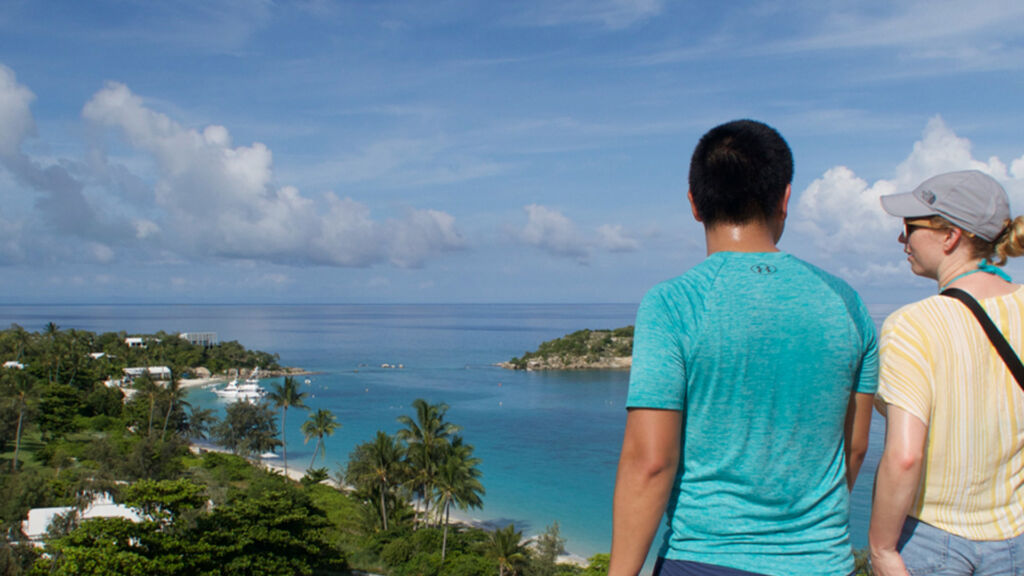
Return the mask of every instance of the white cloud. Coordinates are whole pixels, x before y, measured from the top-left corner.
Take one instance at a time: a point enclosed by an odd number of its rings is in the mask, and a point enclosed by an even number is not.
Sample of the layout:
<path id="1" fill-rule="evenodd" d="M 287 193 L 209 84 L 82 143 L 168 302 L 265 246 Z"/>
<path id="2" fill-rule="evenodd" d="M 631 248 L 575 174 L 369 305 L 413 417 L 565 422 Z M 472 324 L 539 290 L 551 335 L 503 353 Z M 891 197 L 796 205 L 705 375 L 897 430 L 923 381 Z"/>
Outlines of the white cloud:
<path id="1" fill-rule="evenodd" d="M 530 10 L 520 16 L 519 20 L 537 26 L 557 26 L 569 24 L 597 24 L 609 29 L 623 29 L 658 15 L 663 10 L 663 0 L 564 0 L 557 2 L 539 2 Z"/>
<path id="2" fill-rule="evenodd" d="M 811 36 L 785 41 L 775 47 L 784 50 L 814 51 L 843 49 L 890 48 L 898 50 L 903 59 L 952 63 L 961 68 L 986 70 L 1008 68 L 1019 69 L 1022 55 L 1017 39 L 1024 20 L 1024 5 L 1014 0 L 990 0 L 972 3 L 969 7 L 958 0 L 913 0 L 879 5 L 835 4 L 836 9 L 826 11 Z"/>
<path id="3" fill-rule="evenodd" d="M 147 219 L 140 219 L 133 222 L 133 225 L 135 229 L 136 238 L 143 240 L 159 233 L 160 231 L 159 225 L 152 221 Z"/>
<path id="4" fill-rule="evenodd" d="M 907 158 L 894 167 L 894 177 L 870 183 L 859 177 L 849 167 L 837 166 L 828 170 L 805 189 L 791 208 L 790 225 L 796 234 L 808 236 L 813 242 L 800 245 L 815 248 L 827 257 L 843 256 L 843 274 L 849 279 L 860 279 L 884 282 L 884 277 L 896 270 L 906 271 L 905 267 L 895 264 L 904 258 L 896 240 L 899 230 L 899 220 L 886 214 L 880 206 L 880 195 L 909 191 L 926 179 L 940 173 L 958 170 L 975 169 L 988 173 L 1001 182 L 1008 191 L 1012 204 L 1020 205 L 1014 199 L 1024 199 L 1024 157 L 1014 161 L 1009 174 L 1004 163 L 996 157 L 983 161 L 973 158 L 970 141 L 956 135 L 939 116 L 929 121 L 919 141 L 915 142 Z"/>
<path id="5" fill-rule="evenodd" d="M 630 252 L 638 250 L 640 245 L 637 240 L 626 235 L 621 225 L 603 225 L 598 228 L 598 233 L 604 248 L 611 252 Z"/>
<path id="6" fill-rule="evenodd" d="M 339 182 L 371 182 L 388 186 L 433 185 L 442 185 L 468 181 L 495 175 L 506 169 L 499 163 L 475 157 L 471 154 L 452 149 L 451 145 L 444 138 L 426 139 L 401 138 L 380 140 L 369 145 L 359 152 L 336 161 L 328 162 L 314 169 L 314 177 L 320 180 Z"/>
<path id="7" fill-rule="evenodd" d="M 25 253 L 20 240 L 23 232 L 21 223 L 5 219 L 2 209 L 0 209 L 0 264 L 19 262 L 25 259 Z"/>
<path id="8" fill-rule="evenodd" d="M 175 2 L 139 3 L 137 8 L 134 3 L 116 4 L 119 17 L 106 24 L 98 22 L 89 28 L 75 27 L 74 34 L 93 34 L 91 40 L 97 43 L 115 40 L 126 46 L 153 44 L 164 45 L 170 48 L 217 53 L 237 53 L 245 48 L 259 32 L 272 22 L 274 5 L 271 0 L 205 0 Z M 114 21 L 126 23 L 122 26 L 112 25 Z"/>
<path id="9" fill-rule="evenodd" d="M 772 2 L 750 3 L 726 8 L 724 22 L 711 18 L 700 34 L 681 36 L 677 45 L 653 46 L 650 53 L 624 58 L 622 63 L 645 66 L 735 57 L 745 59 L 773 54 L 785 57 L 794 53 L 810 53 L 817 59 L 830 52 L 860 52 L 871 58 L 880 51 L 886 56 L 871 68 L 870 78 L 881 78 L 931 76 L 970 71 L 1019 70 L 1024 59 L 1024 50 L 1019 43 L 1019 31 L 1024 24 L 1024 5 L 1015 0 L 987 0 L 966 5 L 960 0 L 905 0 L 897 2 L 809 2 L 797 10 L 786 9 L 786 3 Z M 698 5 L 688 10 L 692 18 L 701 18 L 706 10 Z M 785 34 L 763 35 L 761 30 L 786 28 Z M 867 72 L 856 72 L 862 79 Z"/>
<path id="10" fill-rule="evenodd" d="M 409 213 L 404 220 L 397 222 L 389 222 L 387 226 L 388 230 L 386 234 L 391 243 L 390 259 L 393 264 L 402 267 L 420 267 L 427 258 L 433 254 L 441 252 L 461 249 L 464 245 L 463 238 L 456 228 L 454 217 L 446 213 L 434 210 L 417 210 Z"/>
<path id="11" fill-rule="evenodd" d="M 115 260 L 115 252 L 107 245 L 95 242 L 91 242 L 88 246 L 93 258 L 98 263 L 107 264 Z"/>
<path id="12" fill-rule="evenodd" d="M 0 63 L 0 156 L 14 156 L 19 152 L 22 142 L 35 131 L 34 120 L 30 110 L 30 106 L 35 97 L 31 91 L 18 83 L 14 72 Z"/>
<path id="13" fill-rule="evenodd" d="M 1015 179 L 1024 180 L 1024 156 L 1022 156 L 1014 160 L 1011 164 L 1010 172 L 1011 176 Z"/>
<path id="14" fill-rule="evenodd" d="M 988 45 L 996 45 L 994 37 L 1017 34 L 1020 24 L 1024 18 L 1024 6 L 1013 0 L 990 0 L 974 3 L 968 10 L 960 0 L 919 0 L 889 4 L 887 10 L 880 11 L 866 8 L 858 13 L 858 5 L 844 5 L 842 9 L 829 13 L 823 23 L 823 30 L 817 38 L 823 48 L 836 48 L 856 46 L 879 46 L 890 45 L 919 46 L 923 49 L 936 49 L 944 43 L 949 44 L 956 39 L 989 39 Z"/>
<path id="15" fill-rule="evenodd" d="M 520 235 L 521 239 L 525 242 L 557 256 L 572 258 L 581 261 L 585 261 L 589 255 L 589 250 L 584 239 L 574 224 L 560 212 L 532 203 L 524 208 L 528 216 L 528 220 Z"/>
<path id="16" fill-rule="evenodd" d="M 198 256 L 206 255 L 300 265 L 365 266 L 387 261 L 401 267 L 420 266 L 435 254 L 464 247 L 453 216 L 436 210 L 410 210 L 404 218 L 380 222 L 373 220 L 366 205 L 328 192 L 319 203 L 291 186 L 275 186 L 273 175 L 273 154 L 259 141 L 248 146 L 235 146 L 226 127 L 213 125 L 200 130 L 188 129 L 163 114 L 150 109 L 123 84 L 110 83 L 83 107 L 83 118 L 97 125 L 118 130 L 132 147 L 153 157 L 159 174 L 152 195 L 166 223 L 143 217 L 134 222 L 134 236 L 141 239 L 162 236 L 166 244 Z"/>
<path id="17" fill-rule="evenodd" d="M 260 142 L 235 147 L 227 128 L 217 125 L 193 130 L 154 110 L 123 84 L 109 83 L 83 106 L 82 116 L 90 125 L 120 133 L 132 153 L 150 158 L 150 162 L 138 162 L 137 156 L 116 164 L 98 148 L 90 150 L 87 164 L 64 159 L 40 162 L 23 153 L 23 141 L 35 130 L 30 105 L 35 95 L 16 80 L 13 72 L 0 64 L 0 164 L 12 177 L 12 182 L 35 191 L 34 204 L 24 203 L 20 212 L 5 203 L 6 214 L 0 214 L 0 262 L 22 262 L 31 254 L 53 261 L 84 260 L 106 264 L 130 254 L 153 262 L 213 257 L 294 265 L 365 266 L 389 262 L 396 267 L 418 267 L 437 254 L 466 247 L 452 215 L 436 210 L 409 210 L 400 218 L 374 220 L 367 205 L 329 193 L 318 199 L 305 196 L 294 187 L 275 184 L 272 152 Z M 153 166 L 144 178 L 132 172 L 139 165 Z M 45 226 L 35 225 L 40 217 Z"/>
<path id="18" fill-rule="evenodd" d="M 86 185 L 84 180 L 85 168 L 81 163 L 64 159 L 35 160 L 23 151 L 25 140 L 34 133 L 35 123 L 30 106 L 35 97 L 28 88 L 18 83 L 13 71 L 0 64 L 0 167 L 5 168 L 16 185 L 26 187 L 38 193 L 33 199 L 35 214 L 12 211 L 8 216 L 5 253 L 9 256 L 41 251 L 44 247 L 57 245 L 46 235 L 53 232 L 102 244 L 127 237 L 129 233 L 128 223 L 91 202 L 84 192 Z M 60 247 L 61 252 L 84 250 L 87 257 L 107 261 L 113 257 L 112 251 L 99 254 L 86 247 L 76 245 L 68 248 Z M 23 206 L 29 203 L 22 200 L 16 203 Z M 14 203 L 5 202 L 5 206 L 10 209 Z M 31 229 L 31 238 L 26 234 Z"/>
<path id="19" fill-rule="evenodd" d="M 519 240 L 527 244 L 538 248 L 554 256 L 573 259 L 581 263 L 586 263 L 592 252 L 601 249 L 610 252 L 630 252 L 639 249 L 640 243 L 628 234 L 622 225 L 601 225 L 592 232 L 582 230 L 572 221 L 559 211 L 540 205 L 532 204 L 523 208 L 527 215 L 527 222 L 516 234 Z"/>

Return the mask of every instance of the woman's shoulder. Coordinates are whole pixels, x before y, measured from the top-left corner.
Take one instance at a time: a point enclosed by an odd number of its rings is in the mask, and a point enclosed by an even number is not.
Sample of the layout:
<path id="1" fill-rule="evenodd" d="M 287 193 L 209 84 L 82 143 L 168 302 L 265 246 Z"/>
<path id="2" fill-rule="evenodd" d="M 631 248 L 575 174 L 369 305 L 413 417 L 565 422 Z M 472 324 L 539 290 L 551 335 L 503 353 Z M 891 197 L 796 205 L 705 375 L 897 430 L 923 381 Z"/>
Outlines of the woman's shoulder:
<path id="1" fill-rule="evenodd" d="M 892 312 L 883 323 L 883 332 L 900 325 L 926 326 L 935 323 L 946 323 L 952 314 L 958 313 L 960 308 L 966 309 L 962 303 L 952 298 L 940 295 L 934 295 L 905 305 Z"/>

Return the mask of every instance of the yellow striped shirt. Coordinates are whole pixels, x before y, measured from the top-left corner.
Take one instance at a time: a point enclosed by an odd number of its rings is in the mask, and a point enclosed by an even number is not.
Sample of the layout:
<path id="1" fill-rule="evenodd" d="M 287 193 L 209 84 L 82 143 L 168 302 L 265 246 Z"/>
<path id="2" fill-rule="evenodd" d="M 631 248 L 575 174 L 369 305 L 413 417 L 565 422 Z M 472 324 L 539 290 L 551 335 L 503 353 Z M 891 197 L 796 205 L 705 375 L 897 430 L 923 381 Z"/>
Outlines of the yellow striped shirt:
<path id="1" fill-rule="evenodd" d="M 896 310 L 884 323 L 880 343 L 880 378 L 876 401 L 883 412 L 886 404 L 894 405 L 921 419 L 929 429 L 920 487 L 909 515 L 953 534 L 973 540 L 1004 540 L 1024 533 L 1024 394 L 974 317 L 965 305 L 949 297 L 935 296 Z M 982 306 L 1018 354 L 1024 353 L 1024 286 L 1010 295 L 979 300 Z"/>

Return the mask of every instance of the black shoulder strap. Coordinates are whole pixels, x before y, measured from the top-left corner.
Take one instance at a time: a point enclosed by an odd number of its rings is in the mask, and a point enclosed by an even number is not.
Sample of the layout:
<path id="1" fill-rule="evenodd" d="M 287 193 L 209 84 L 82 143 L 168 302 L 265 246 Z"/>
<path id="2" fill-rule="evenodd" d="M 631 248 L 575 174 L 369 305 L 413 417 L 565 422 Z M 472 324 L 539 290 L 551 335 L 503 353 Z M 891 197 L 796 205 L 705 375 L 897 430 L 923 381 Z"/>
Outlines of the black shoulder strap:
<path id="1" fill-rule="evenodd" d="M 980 305 L 971 295 L 964 291 L 956 288 L 949 288 L 942 292 L 941 295 L 957 299 L 964 303 L 976 317 L 988 337 L 1021 388 L 1024 390 L 1024 365 L 1005 338 Z"/>

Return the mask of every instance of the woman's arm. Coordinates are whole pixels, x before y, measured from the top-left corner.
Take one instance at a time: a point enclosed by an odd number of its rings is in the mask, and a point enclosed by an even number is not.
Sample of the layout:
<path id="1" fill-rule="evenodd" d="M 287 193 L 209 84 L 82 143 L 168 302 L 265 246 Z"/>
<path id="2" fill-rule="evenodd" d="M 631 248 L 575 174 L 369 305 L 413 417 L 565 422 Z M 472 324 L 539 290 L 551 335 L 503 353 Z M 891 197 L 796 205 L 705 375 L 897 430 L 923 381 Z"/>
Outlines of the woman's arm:
<path id="1" fill-rule="evenodd" d="M 672 410 L 631 409 L 628 414 L 622 450 L 617 474 L 613 507 L 613 536 L 610 561 L 609 576 L 636 576 L 642 567 L 663 514 L 674 482 L 680 456 L 682 416 L 681 412 Z"/>
<path id="2" fill-rule="evenodd" d="M 927 427 L 921 420 L 900 408 L 888 404 L 885 445 L 876 476 L 869 535 L 872 566 L 878 576 L 902 576 L 908 574 L 896 548 L 903 525 L 916 496 L 920 481 L 926 440 L 928 431 Z"/>

